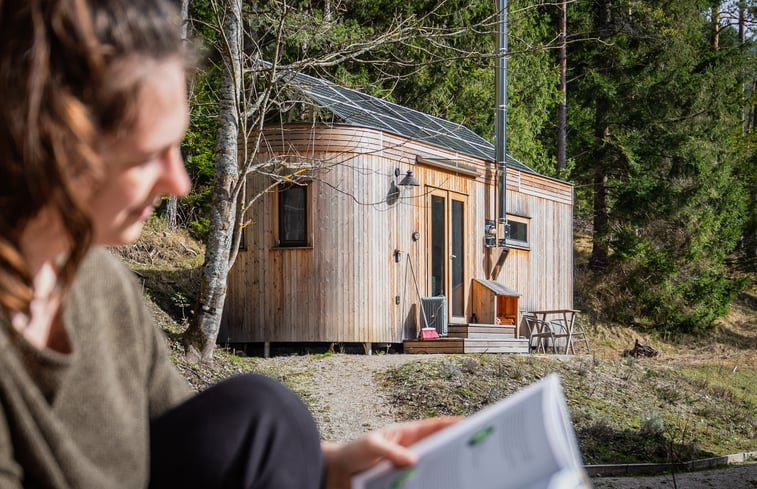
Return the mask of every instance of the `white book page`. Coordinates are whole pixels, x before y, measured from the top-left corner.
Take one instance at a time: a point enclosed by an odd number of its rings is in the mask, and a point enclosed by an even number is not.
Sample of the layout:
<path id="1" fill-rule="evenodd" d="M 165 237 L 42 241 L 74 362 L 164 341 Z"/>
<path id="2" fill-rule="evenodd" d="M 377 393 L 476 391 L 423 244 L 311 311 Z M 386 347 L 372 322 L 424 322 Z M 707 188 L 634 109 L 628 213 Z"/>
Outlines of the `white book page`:
<path id="1" fill-rule="evenodd" d="M 569 447 L 575 440 L 564 403 L 564 399 L 556 374 L 546 378 L 438 433 L 421 441 L 411 448 L 419 457 L 419 462 L 411 468 L 397 470 L 385 462 L 353 478 L 352 489 L 411 489 L 415 488 L 452 489 L 497 489 L 520 488 L 546 480 L 564 468 L 580 466 L 577 447 Z"/>

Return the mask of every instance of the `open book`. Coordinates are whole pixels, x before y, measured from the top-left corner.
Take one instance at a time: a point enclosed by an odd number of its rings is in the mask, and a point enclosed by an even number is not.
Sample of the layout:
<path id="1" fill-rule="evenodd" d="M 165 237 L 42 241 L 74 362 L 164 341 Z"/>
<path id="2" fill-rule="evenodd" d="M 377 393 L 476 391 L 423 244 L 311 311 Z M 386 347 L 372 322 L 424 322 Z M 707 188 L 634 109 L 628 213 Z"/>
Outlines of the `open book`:
<path id="1" fill-rule="evenodd" d="M 583 470 L 581 457 L 558 376 L 552 373 L 547 377 L 441 431 L 418 442 L 411 448 L 419 457 L 418 463 L 412 467 L 396 468 L 385 462 L 353 477 L 352 489 L 558 489 L 590 488 L 590 483 Z"/>

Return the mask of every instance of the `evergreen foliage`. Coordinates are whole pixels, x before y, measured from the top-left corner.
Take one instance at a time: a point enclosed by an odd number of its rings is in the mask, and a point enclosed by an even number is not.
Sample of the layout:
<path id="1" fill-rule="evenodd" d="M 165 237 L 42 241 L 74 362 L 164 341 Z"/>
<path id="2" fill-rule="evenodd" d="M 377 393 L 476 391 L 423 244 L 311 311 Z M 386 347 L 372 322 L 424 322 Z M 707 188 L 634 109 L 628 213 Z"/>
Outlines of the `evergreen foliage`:
<path id="1" fill-rule="evenodd" d="M 196 70 L 192 77 L 188 91 L 190 99 L 190 123 L 182 148 L 185 160 L 185 165 L 192 181 L 192 189 L 190 194 L 179 201 L 179 211 L 181 222 L 185 227 L 192 231 L 197 238 L 205 240 L 209 229 L 209 216 L 215 163 L 216 137 L 216 129 L 218 116 L 217 93 L 220 80 L 219 55 L 213 48 L 215 44 L 216 31 L 210 27 L 214 22 L 214 14 L 206 0 L 192 0 L 190 4 L 191 34 L 196 50 L 199 54 Z"/>
<path id="2" fill-rule="evenodd" d="M 361 26 L 368 25 L 381 29 L 397 17 L 421 19 L 426 37 L 419 37 L 399 46 L 393 46 L 371 53 L 372 58 L 389 62 L 381 65 L 366 63 L 341 65 L 336 72 L 337 80 L 400 104 L 440 117 L 463 124 L 489 140 L 494 141 L 496 27 L 496 2 L 489 0 L 464 1 L 460 0 L 404 2 L 393 0 L 358 0 L 351 4 L 345 15 Z M 509 3 L 508 33 L 510 55 L 508 61 L 508 153 L 546 174 L 554 175 L 554 141 L 541 136 L 553 127 L 552 114 L 558 99 L 557 86 L 558 73 L 549 49 L 554 38 L 546 18 L 546 7 L 534 7 L 529 0 L 514 0 Z"/>
<path id="3" fill-rule="evenodd" d="M 754 64 L 753 53 L 735 44 L 733 37 L 721 35 L 719 51 L 711 51 L 705 2 L 698 6 L 686 1 L 606 3 L 607 11 L 572 9 L 575 30 L 591 30 L 601 42 L 583 42 L 573 57 L 573 70 L 580 75 L 569 92 L 573 105 L 584 109 L 572 112 L 573 133 L 585 134 L 571 140 L 573 154 L 578 154 L 575 178 L 580 183 L 598 185 L 598 171 L 605 179 L 609 226 L 593 237 L 605 245 L 609 255 L 606 269 L 597 266 L 603 275 L 615 276 L 616 289 L 602 289 L 600 300 L 611 319 L 655 328 L 699 332 L 709 329 L 715 319 L 723 315 L 742 282 L 731 278 L 725 266 L 726 257 L 735 249 L 744 227 L 748 192 L 736 172 L 747 156 L 740 148 L 743 68 Z M 609 18 L 604 30 L 597 30 L 596 17 L 604 14 Z M 594 202 L 593 212 L 602 212 Z"/>
<path id="4" fill-rule="evenodd" d="M 568 67 L 569 173 L 558 175 L 576 183 L 576 213 L 594 217 L 593 290 L 595 313 L 602 318 L 649 328 L 695 332 L 707 331 L 743 285 L 727 267 L 728 259 L 739 246 L 753 265 L 757 224 L 755 218 L 757 150 L 754 128 L 745 127 L 755 108 L 756 52 L 754 41 L 741 42 L 733 27 L 720 26 L 717 51 L 712 48 L 711 0 L 647 0 L 568 2 Z M 303 71 L 465 125 L 493 141 L 494 115 L 495 1 L 363 0 L 320 2 L 301 0 L 290 3 L 276 1 L 245 4 L 246 54 Z M 508 152 L 542 173 L 557 176 L 555 139 L 558 75 L 554 42 L 557 38 L 556 4 L 531 0 L 511 0 L 509 11 L 509 67 Z M 220 76 L 213 15 L 207 0 L 194 0 L 195 31 L 209 49 L 192 92 L 192 119 L 186 145 L 191 149 L 187 164 L 196 186 L 182 206 L 185 221 L 200 234 L 206 231 L 215 156 L 216 94 Z M 416 36 L 378 39 L 398 23 L 416 26 Z M 287 120 L 294 105 L 282 98 L 270 120 Z M 332 53 L 343 52 L 350 45 L 353 55 L 328 57 Z M 752 0 L 747 11 L 753 21 L 757 13 Z"/>

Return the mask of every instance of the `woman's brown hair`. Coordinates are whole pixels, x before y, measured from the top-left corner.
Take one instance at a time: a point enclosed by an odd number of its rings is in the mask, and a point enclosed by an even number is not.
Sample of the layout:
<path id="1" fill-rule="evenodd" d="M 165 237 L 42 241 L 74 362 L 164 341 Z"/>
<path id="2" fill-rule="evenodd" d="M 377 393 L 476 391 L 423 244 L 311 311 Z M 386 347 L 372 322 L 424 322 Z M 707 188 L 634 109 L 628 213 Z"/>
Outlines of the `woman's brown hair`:
<path id="1" fill-rule="evenodd" d="M 53 208 L 59 213 L 70 244 L 68 258 L 59 271 L 60 286 L 67 288 L 91 243 L 92 226 L 81 197 L 74 190 L 74 183 L 96 186 L 101 173 L 97 142 L 105 135 L 125 129 L 132 123 L 140 84 L 139 77 L 111 76 L 115 67 L 122 63 L 169 59 L 184 56 L 176 10 L 166 0 L 0 0 L 0 112 L 0 306 L 12 311 L 27 311 L 33 295 L 32 278 L 21 254 L 19 241 L 24 228 L 42 209 Z"/>

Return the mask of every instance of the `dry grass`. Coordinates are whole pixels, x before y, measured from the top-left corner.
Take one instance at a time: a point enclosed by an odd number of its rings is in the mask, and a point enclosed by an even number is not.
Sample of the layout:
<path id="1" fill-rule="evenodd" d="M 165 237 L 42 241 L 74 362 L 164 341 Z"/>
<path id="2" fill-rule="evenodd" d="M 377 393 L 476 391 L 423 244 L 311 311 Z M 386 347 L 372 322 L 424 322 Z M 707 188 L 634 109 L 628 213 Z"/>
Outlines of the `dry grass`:
<path id="1" fill-rule="evenodd" d="M 393 406 L 400 419 L 413 419 L 437 415 L 468 415 L 551 373 L 557 373 L 561 378 L 586 463 L 661 462 L 692 459 L 754 449 L 757 426 L 755 395 L 757 373 L 754 369 L 709 371 L 672 368 L 659 360 L 604 360 L 594 357 L 573 357 L 494 355 L 469 356 L 449 355 L 444 358 L 413 362 L 390 370 L 381 376 L 385 390 L 393 396 Z"/>
<path id="2" fill-rule="evenodd" d="M 663 461 L 756 449 L 757 429 L 757 288 L 753 287 L 738 298 L 728 315 L 710 335 L 696 337 L 686 336 L 664 337 L 618 325 L 587 324 L 593 354 L 573 357 L 497 355 L 479 356 L 431 356 L 404 366 L 376 372 L 376 378 L 393 400 L 393 412 L 401 419 L 448 413 L 470 413 L 553 371 L 561 374 L 586 462 Z M 137 244 L 115 250 L 143 279 L 148 297 L 155 303 L 158 320 L 168 333 L 177 366 L 198 390 L 233 374 L 252 371 L 272 373 L 308 400 L 310 386 L 302 374 L 302 364 L 290 373 L 282 363 L 270 372 L 263 358 L 241 358 L 219 349 L 213 368 L 184 363 L 178 336 L 182 317 L 188 312 L 180 299 L 193 297 L 204 250 L 186 234 L 168 232 L 159 221 L 151 221 Z M 620 353 L 632 347 L 636 339 L 660 351 L 658 358 L 638 360 L 623 358 Z M 577 266 L 585 262 L 590 244 L 588 237 L 576 236 L 580 246 L 576 254 Z M 332 412 L 330 416 L 336 419 L 340 413 Z"/>
<path id="3" fill-rule="evenodd" d="M 162 219 L 152 218 L 147 222 L 139 240 L 132 245 L 113 247 L 112 252 L 119 256 L 140 278 L 146 290 L 146 296 L 179 322 L 188 317 L 199 290 L 199 279 L 205 251 L 203 245 L 191 237 L 186 230 L 169 230 Z"/>
<path id="4" fill-rule="evenodd" d="M 657 361 L 676 366 L 719 366 L 725 368 L 757 368 L 757 287 L 753 286 L 750 290 L 744 291 L 735 301 L 726 317 L 722 318 L 711 332 L 705 335 L 662 335 L 646 332 L 640 332 L 632 328 L 618 325 L 598 324 L 589 327 L 592 347 L 597 356 L 604 359 L 620 359 L 623 351 L 632 347 L 635 340 L 653 347 L 661 353 Z"/>

